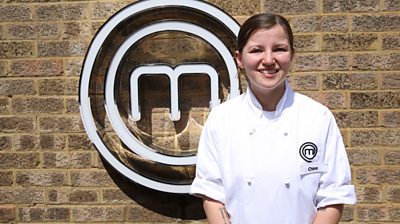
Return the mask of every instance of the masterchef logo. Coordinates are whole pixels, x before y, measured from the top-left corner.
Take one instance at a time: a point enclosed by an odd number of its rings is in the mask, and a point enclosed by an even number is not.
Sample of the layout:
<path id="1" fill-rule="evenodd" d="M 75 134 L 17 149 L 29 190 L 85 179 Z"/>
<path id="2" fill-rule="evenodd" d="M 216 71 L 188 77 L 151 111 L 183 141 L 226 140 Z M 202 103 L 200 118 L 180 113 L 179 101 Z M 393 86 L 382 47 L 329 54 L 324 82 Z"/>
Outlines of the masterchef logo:
<path id="1" fill-rule="evenodd" d="M 111 17 L 100 29 L 94 38 L 86 55 L 81 75 L 79 96 L 81 116 L 88 136 L 104 160 L 120 173 L 136 183 L 160 191 L 175 193 L 188 193 L 194 174 L 198 139 L 208 111 L 220 103 L 239 94 L 240 90 L 236 64 L 233 55 L 239 26 L 236 21 L 220 9 L 203 1 L 189 0 L 149 0 L 139 1 L 124 8 Z"/>

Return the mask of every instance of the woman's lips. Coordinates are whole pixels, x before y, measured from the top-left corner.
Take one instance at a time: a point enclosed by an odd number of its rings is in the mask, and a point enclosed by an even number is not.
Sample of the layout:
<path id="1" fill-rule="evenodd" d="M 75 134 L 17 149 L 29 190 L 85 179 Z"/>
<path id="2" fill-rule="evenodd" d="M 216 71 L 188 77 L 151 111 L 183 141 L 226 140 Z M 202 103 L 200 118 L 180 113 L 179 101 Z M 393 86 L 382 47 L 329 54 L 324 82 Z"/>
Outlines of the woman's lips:
<path id="1" fill-rule="evenodd" d="M 276 68 L 271 68 L 273 69 L 262 69 L 258 70 L 260 73 L 265 74 L 274 74 L 278 72 L 280 70 Z"/>

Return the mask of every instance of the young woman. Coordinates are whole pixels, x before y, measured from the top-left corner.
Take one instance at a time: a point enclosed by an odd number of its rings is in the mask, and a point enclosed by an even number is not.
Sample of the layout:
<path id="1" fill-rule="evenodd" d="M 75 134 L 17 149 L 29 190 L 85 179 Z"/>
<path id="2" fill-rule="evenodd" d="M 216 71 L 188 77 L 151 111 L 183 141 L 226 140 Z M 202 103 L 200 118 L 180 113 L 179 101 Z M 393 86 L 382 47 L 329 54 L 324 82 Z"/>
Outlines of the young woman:
<path id="1" fill-rule="evenodd" d="M 354 204 L 356 200 L 354 187 L 351 183 L 350 169 L 345 149 L 339 129 L 331 112 L 326 107 L 306 96 L 293 92 L 286 80 L 294 54 L 292 30 L 286 19 L 279 15 L 267 13 L 250 17 L 242 26 L 238 36 L 238 48 L 235 55 L 238 66 L 245 71 L 249 87 L 245 93 L 220 105 L 212 110 L 204 127 L 199 144 L 196 176 L 191 188 L 191 194 L 201 197 L 209 223 L 260 224 L 290 223 L 294 224 L 321 223 L 326 224 L 339 222 L 344 204 Z"/>

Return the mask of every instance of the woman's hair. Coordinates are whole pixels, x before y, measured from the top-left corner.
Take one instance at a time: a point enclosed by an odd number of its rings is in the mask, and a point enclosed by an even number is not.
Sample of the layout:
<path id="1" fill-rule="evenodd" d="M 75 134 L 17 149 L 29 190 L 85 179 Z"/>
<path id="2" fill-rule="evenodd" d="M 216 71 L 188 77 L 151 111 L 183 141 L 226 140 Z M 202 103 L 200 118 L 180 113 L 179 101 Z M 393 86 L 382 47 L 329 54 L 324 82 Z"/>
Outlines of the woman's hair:
<path id="1" fill-rule="evenodd" d="M 288 36 L 290 46 L 290 50 L 294 53 L 293 38 L 293 34 L 289 22 L 282 16 L 277 14 L 271 13 L 260 13 L 262 14 L 257 14 L 251 17 L 244 22 L 241 27 L 238 35 L 237 50 L 241 53 L 248 40 L 253 33 L 260 29 L 269 29 L 276 25 L 280 25 Z"/>

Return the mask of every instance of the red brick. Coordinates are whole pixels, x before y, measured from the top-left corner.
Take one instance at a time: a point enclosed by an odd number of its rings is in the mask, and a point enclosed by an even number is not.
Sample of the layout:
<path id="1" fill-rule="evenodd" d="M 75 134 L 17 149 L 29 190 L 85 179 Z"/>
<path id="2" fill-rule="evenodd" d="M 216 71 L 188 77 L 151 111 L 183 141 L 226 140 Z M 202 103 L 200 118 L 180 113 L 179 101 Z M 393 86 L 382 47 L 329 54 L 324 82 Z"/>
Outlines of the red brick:
<path id="1" fill-rule="evenodd" d="M 44 150 L 61 151 L 65 150 L 67 147 L 67 142 L 66 144 L 67 138 L 65 135 L 45 134 L 41 134 L 40 137 L 40 149 Z"/>
<path id="2" fill-rule="evenodd" d="M 378 34 L 324 34 L 323 39 L 322 50 L 327 51 L 351 51 L 372 50 L 378 50 Z"/>
<path id="3" fill-rule="evenodd" d="M 77 171 L 71 172 L 71 176 L 72 186 L 76 187 L 85 186 L 90 187 L 88 186 L 94 187 L 99 186 L 103 187 L 108 186 L 115 186 L 113 181 L 107 172 L 103 170 L 95 171 L 89 170 L 85 170 L 87 171 Z"/>
<path id="4" fill-rule="evenodd" d="M 172 218 L 173 216 L 177 217 L 178 216 L 180 212 L 178 209 L 174 210 L 174 206 L 159 205 L 158 211 L 159 210 L 168 210 L 168 214 L 169 213 L 175 214 L 170 217 L 162 215 L 162 214 L 166 212 L 158 212 L 158 213 L 142 207 L 133 206 L 129 206 L 127 209 L 127 220 L 131 222 L 161 222 L 170 221 L 168 222 L 176 221 L 176 219 Z"/>
<path id="5" fill-rule="evenodd" d="M 72 168 L 77 169 L 88 168 L 92 167 L 92 153 L 90 152 L 49 152 L 43 154 L 43 167 L 46 168 Z"/>
<path id="6" fill-rule="evenodd" d="M 62 57 L 85 56 L 86 51 L 88 47 L 88 43 L 86 41 L 82 41 L 78 40 L 80 41 L 58 41 L 44 42 L 40 42 L 38 45 L 38 55 L 41 57 Z"/>
<path id="7" fill-rule="evenodd" d="M 344 207 L 340 221 L 342 222 L 346 222 L 353 221 L 354 211 L 355 209 L 353 205 L 344 205 Z"/>
<path id="8" fill-rule="evenodd" d="M 93 206 L 89 207 L 81 207 L 73 208 L 72 211 L 72 218 L 74 222 L 120 222 L 124 221 L 124 207 L 119 206 L 117 207 L 106 207 Z"/>
<path id="9" fill-rule="evenodd" d="M 34 151 L 38 149 L 39 149 L 39 140 L 38 136 L 34 135 L 24 134 L 22 135 L 14 136 L 14 146 L 17 151 Z"/>
<path id="10" fill-rule="evenodd" d="M 68 136 L 68 146 L 70 150 L 84 150 L 93 149 L 92 143 L 88 137 L 87 134 L 72 134 Z"/>
<path id="11" fill-rule="evenodd" d="M 0 186 L 11 186 L 13 183 L 13 175 L 12 171 L 0 171 Z"/>
<path id="12" fill-rule="evenodd" d="M 382 45 L 382 49 L 387 50 L 399 50 L 400 48 L 400 36 L 397 34 L 385 34 L 387 35 L 383 35 Z M 400 3 L 399 6 L 400 8 Z"/>
<path id="13" fill-rule="evenodd" d="M 323 3 L 323 11 L 328 13 L 337 12 L 377 12 L 379 9 L 379 0 L 328 0 L 324 0 Z"/>
<path id="14" fill-rule="evenodd" d="M 83 60 L 81 59 L 73 58 L 69 58 L 65 60 L 65 72 L 67 76 L 73 76 L 78 77 L 80 76 L 83 63 Z"/>
<path id="15" fill-rule="evenodd" d="M 34 117 L 28 116 L 20 116 L 16 117 L 0 117 L 0 128 L 1 132 L 6 133 L 27 132 L 31 132 L 35 130 L 36 126 L 36 120 Z"/>
<path id="16" fill-rule="evenodd" d="M 20 40 L 37 39 L 55 39 L 59 37 L 59 31 L 58 24 L 54 23 L 27 23 L 23 24 L 13 24 L 9 25 L 8 31 L 11 39 L 15 40 L 22 39 Z"/>
<path id="17" fill-rule="evenodd" d="M 70 212 L 69 208 L 55 207 L 22 207 L 24 208 L 19 208 L 19 219 L 24 222 L 64 222 L 64 223 L 70 220 Z"/>
<path id="18" fill-rule="evenodd" d="M 400 207 L 398 206 L 393 206 L 387 205 L 389 206 L 376 205 L 370 206 L 372 205 L 359 205 L 357 211 L 358 209 L 358 221 L 367 222 L 377 221 L 381 222 L 398 223 L 395 221 L 400 221 Z"/>
<path id="19" fill-rule="evenodd" d="M 133 199 L 132 199 L 128 196 L 120 189 L 119 188 L 117 189 L 104 189 L 102 190 L 103 200 L 105 202 L 108 204 L 113 204 L 130 203 L 134 203 Z"/>
<path id="20" fill-rule="evenodd" d="M 0 169 L 23 169 L 36 168 L 40 165 L 39 153 L 0 153 Z"/>
<path id="21" fill-rule="evenodd" d="M 315 52 L 320 50 L 320 39 L 319 35 L 313 34 L 310 34 L 306 35 L 295 35 L 294 40 L 294 47 L 296 51 L 296 53 L 299 52 Z"/>
<path id="22" fill-rule="evenodd" d="M 93 4 L 93 8 L 91 16 L 92 19 L 107 19 L 115 13 L 122 8 L 128 4 L 125 2 L 99 2 L 95 4 Z"/>
<path id="23" fill-rule="evenodd" d="M 338 112 L 334 112 L 334 115 L 339 126 L 339 127 L 344 128 L 368 127 L 376 127 L 378 124 L 378 112 L 374 111 L 340 111 Z"/>
<path id="24" fill-rule="evenodd" d="M 11 61 L 10 70 L 10 75 L 14 76 L 29 77 L 36 77 L 41 76 L 39 77 L 54 76 L 59 76 L 63 74 L 63 61 L 59 59 L 40 59 L 42 60 L 32 59 L 27 60 L 15 60 Z"/>
<path id="25" fill-rule="evenodd" d="M 279 1 L 269 0 L 265 0 L 264 3 L 264 11 L 271 12 L 273 12 L 281 14 L 295 14 L 295 15 L 300 13 L 305 14 L 309 14 L 318 12 L 319 8 L 318 7 L 318 1 L 314 0 L 299 0 L 295 1 L 291 0 L 283 0 Z"/>
<path id="26" fill-rule="evenodd" d="M 400 73 L 386 73 L 382 75 L 382 88 L 385 89 L 400 89 Z"/>
<path id="27" fill-rule="evenodd" d="M 71 204 L 75 205 L 84 204 L 92 204 L 99 203 L 99 193 L 97 189 L 93 189 L 70 187 L 64 187 L 60 188 L 48 189 L 48 200 L 50 204 Z"/>
<path id="28" fill-rule="evenodd" d="M 23 21 L 31 20 L 32 18 L 32 12 L 30 8 L 31 7 L 26 6 L 16 5 L 3 5 L 1 6 L 0 7 L 0 21 L 5 22 L 10 21 L 8 22 Z"/>
<path id="29" fill-rule="evenodd" d="M 388 109 L 389 108 L 396 108 L 400 107 L 400 101 L 398 100 L 400 96 L 400 92 L 392 91 L 381 91 L 379 92 L 376 91 L 372 92 L 351 92 L 350 95 L 350 107 L 353 109 L 370 109 L 374 108 L 379 109 L 384 108 Z"/>
<path id="30" fill-rule="evenodd" d="M 357 183 L 362 184 L 374 184 L 378 185 L 389 184 L 395 185 L 400 183 L 400 170 L 395 168 L 360 168 L 356 170 L 356 173 L 355 177 L 357 181 Z"/>
<path id="31" fill-rule="evenodd" d="M 389 219 L 393 221 L 400 221 L 400 207 L 393 207 L 389 208 Z"/>
<path id="32" fill-rule="evenodd" d="M 62 25 L 63 29 L 62 38 L 65 39 L 73 39 L 86 38 L 90 38 L 92 37 L 91 28 L 91 24 L 86 22 L 67 22 Z"/>
<path id="33" fill-rule="evenodd" d="M 348 157 L 351 165 L 359 166 L 360 165 L 381 165 L 381 158 L 382 158 L 381 154 L 379 150 L 369 149 L 350 149 L 352 150 L 348 150 Z"/>
<path id="34" fill-rule="evenodd" d="M 67 173 L 64 171 L 41 170 L 40 170 L 37 170 L 33 171 L 18 171 L 16 174 L 16 182 L 18 185 L 25 186 L 57 186 L 66 185 L 67 183 Z"/>
<path id="35" fill-rule="evenodd" d="M 239 1 L 235 1 L 215 0 L 210 0 L 207 2 L 209 2 L 219 7 L 231 15 L 251 15 L 255 12 L 259 11 L 262 6 L 261 1 L 255 0 Z"/>
<path id="36" fill-rule="evenodd" d="M 44 114 L 49 113 L 55 113 L 59 114 L 63 112 L 65 110 L 64 105 L 64 99 L 60 97 L 61 98 L 57 98 L 51 97 L 53 98 L 45 97 L 47 98 L 41 97 L 26 97 L 22 98 L 18 97 L 19 98 L 14 98 L 12 99 L 13 109 L 12 111 L 16 114 L 36 113 L 40 113 Z"/>
<path id="37" fill-rule="evenodd" d="M 347 100 L 346 96 L 344 92 L 322 92 L 309 91 L 305 92 L 302 92 L 306 95 L 323 104 L 331 109 L 336 109 L 345 108 L 347 105 Z"/>
<path id="38" fill-rule="evenodd" d="M 335 70 L 339 71 L 344 70 L 348 70 L 349 66 L 349 59 L 347 55 L 339 54 L 298 54 L 295 58 L 293 65 L 293 71 L 324 71 Z"/>
<path id="39" fill-rule="evenodd" d="M 1 40 L 5 39 L 4 34 L 4 30 L 3 25 L 0 25 L 0 40 Z M 1 74 L 3 73 L 0 72 L 0 76 L 3 76 Z"/>
<path id="40" fill-rule="evenodd" d="M 5 68 L 5 63 L 4 62 L 0 62 L 0 77 L 2 77 L 6 75 Z M 0 27 L 0 41 L 1 39 L 1 25 Z"/>
<path id="41" fill-rule="evenodd" d="M 72 97 L 70 98 L 66 98 L 66 112 L 69 113 L 74 114 L 78 114 L 80 112 L 79 103 L 77 99 L 75 98 L 77 97 Z"/>
<path id="42" fill-rule="evenodd" d="M 44 189 L 34 188 L 17 188 L 14 187 L 10 188 L 4 188 L 0 189 L 0 203 L 5 204 L 14 204 L 44 203 L 45 199 L 45 193 Z"/>
<path id="43" fill-rule="evenodd" d="M 385 187 L 385 198 L 390 202 L 396 203 L 400 203 L 400 187 L 396 186 L 387 186 L 389 187 Z"/>
<path id="44" fill-rule="evenodd" d="M 4 97 L 5 98 L 0 98 L 0 114 L 9 114 L 10 112 L 10 101 L 9 99 Z"/>
<path id="45" fill-rule="evenodd" d="M 399 130 L 391 129 L 388 129 L 384 130 L 353 130 L 351 134 L 351 142 L 352 146 L 384 146 L 388 147 L 393 146 L 391 147 L 399 146 L 400 144 L 400 132 Z"/>
<path id="46" fill-rule="evenodd" d="M 42 95 L 77 95 L 77 94 L 79 90 L 79 80 L 77 79 L 44 79 L 39 81 L 39 94 Z"/>
<path id="47" fill-rule="evenodd" d="M 13 222 L 17 219 L 16 218 L 15 206 L 9 205 L 0 205 L 0 222 L 6 222 L 15 223 Z"/>
<path id="48" fill-rule="evenodd" d="M 357 202 L 360 203 L 382 203 L 383 201 L 383 196 L 382 189 L 381 187 L 371 186 L 357 186 L 356 188 Z"/>
<path id="49" fill-rule="evenodd" d="M 71 203 L 92 203 L 99 202 L 99 195 L 97 191 L 95 190 L 90 190 L 76 189 L 72 189 L 69 193 L 67 197 L 68 197 L 68 201 Z"/>
<path id="50" fill-rule="evenodd" d="M 39 117 L 39 121 L 40 129 L 43 132 L 79 132 L 84 130 L 83 125 L 79 116 L 63 116 L 59 115 L 61 116 L 43 116 Z"/>
<path id="51" fill-rule="evenodd" d="M 304 74 L 298 75 L 296 74 L 292 75 L 288 78 L 292 88 L 295 90 L 315 90 L 319 89 L 320 83 L 319 85 L 319 81 L 320 79 L 318 74 L 309 73 L 311 74 Z"/>
<path id="52" fill-rule="evenodd" d="M 373 206 L 361 205 L 363 206 L 358 206 L 358 211 L 357 220 L 362 222 L 381 221 L 390 221 L 388 212 L 389 212 L 387 207 L 375 205 Z"/>
<path id="53" fill-rule="evenodd" d="M 294 33 L 298 33 L 323 32 L 345 32 L 349 30 L 348 22 L 348 17 L 341 15 L 318 16 L 314 15 L 306 16 L 296 16 L 290 17 L 290 23 L 294 32 Z"/>
<path id="54" fill-rule="evenodd" d="M 367 32 L 384 31 L 388 31 L 399 30 L 400 28 L 400 15 L 394 14 L 382 14 L 380 15 L 357 15 L 352 18 L 352 31 L 362 32 L 363 31 Z"/>
<path id="55" fill-rule="evenodd" d="M 398 0 L 384 0 L 384 4 L 383 9 L 386 11 L 393 11 L 398 12 L 400 9 L 400 4 Z"/>
<path id="56" fill-rule="evenodd" d="M 353 90 L 358 90 L 377 89 L 378 85 L 378 80 L 377 76 L 373 73 L 350 73 L 352 74 L 346 73 L 328 73 L 323 75 L 322 80 L 322 85 L 323 89 L 342 90 L 348 89 Z"/>
<path id="57" fill-rule="evenodd" d="M 12 147 L 12 137 L 10 136 L 0 136 L 0 151 L 9 151 Z"/>
<path id="58" fill-rule="evenodd" d="M 359 54 L 354 54 L 352 57 L 351 61 L 350 66 L 354 70 L 368 70 L 372 71 L 381 70 L 399 70 L 400 68 L 400 63 L 398 63 L 400 60 L 400 53 L 361 53 Z"/>
<path id="59" fill-rule="evenodd" d="M 88 11 L 89 13 L 88 3 L 76 3 L 70 4 L 60 3 L 56 3 L 54 4 L 46 4 L 40 5 L 36 7 L 35 14 L 37 19 L 42 20 L 48 21 L 51 20 L 83 20 L 88 18 Z"/>
<path id="60" fill-rule="evenodd" d="M 383 111 L 381 112 L 382 122 L 382 126 L 387 127 L 400 127 L 400 111 Z"/>
<path id="61" fill-rule="evenodd" d="M 0 114 L 9 114 L 10 112 L 10 101 L 9 99 L 5 97 L 1 97 L 0 100 Z"/>
<path id="62" fill-rule="evenodd" d="M 7 95 L 11 96 L 16 95 L 22 95 L 35 94 L 36 92 L 35 85 L 35 81 L 31 79 L 10 79 L 6 78 L 8 79 L 1 79 L 0 82 L 0 94 L 3 95 Z"/>
<path id="63" fill-rule="evenodd" d="M 400 163 L 400 150 L 392 150 L 384 152 L 384 161 L 386 165 L 399 165 Z"/>
<path id="64" fill-rule="evenodd" d="M 32 42 L 17 42 L 13 41 L 15 42 L 0 42 L 0 59 L 24 58 L 30 58 L 34 56 L 34 43 Z"/>

